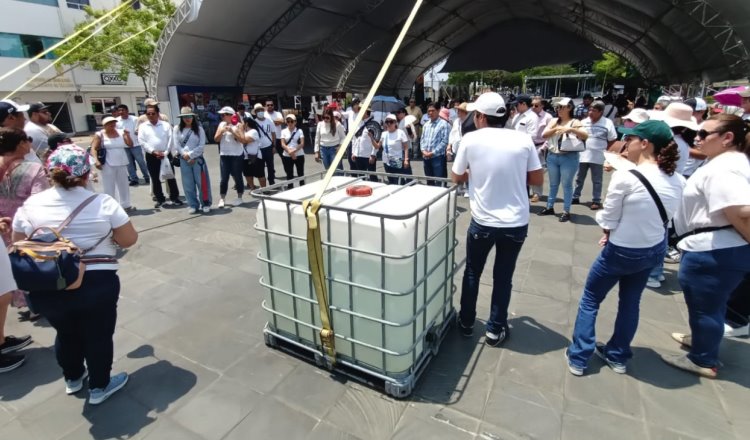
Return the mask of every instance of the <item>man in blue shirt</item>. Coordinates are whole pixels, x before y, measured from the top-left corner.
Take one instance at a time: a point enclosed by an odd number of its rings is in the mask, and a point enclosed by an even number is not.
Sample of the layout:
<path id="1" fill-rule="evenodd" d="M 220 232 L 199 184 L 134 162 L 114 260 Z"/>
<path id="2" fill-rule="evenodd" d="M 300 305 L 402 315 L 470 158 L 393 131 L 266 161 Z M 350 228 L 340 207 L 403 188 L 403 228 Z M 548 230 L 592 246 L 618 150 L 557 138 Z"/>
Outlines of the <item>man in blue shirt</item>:
<path id="1" fill-rule="evenodd" d="M 574 118 L 580 120 L 585 119 L 588 115 L 589 108 L 593 101 L 593 96 L 589 93 L 583 94 L 583 102 L 577 106 L 574 111 Z"/>
<path id="2" fill-rule="evenodd" d="M 429 119 L 423 126 L 420 144 L 423 159 L 423 163 L 425 176 L 447 178 L 447 172 L 446 149 L 448 144 L 451 127 L 449 123 L 439 117 L 439 109 L 437 105 L 430 103 L 427 108 Z M 439 185 L 434 181 L 429 181 L 427 185 Z"/>

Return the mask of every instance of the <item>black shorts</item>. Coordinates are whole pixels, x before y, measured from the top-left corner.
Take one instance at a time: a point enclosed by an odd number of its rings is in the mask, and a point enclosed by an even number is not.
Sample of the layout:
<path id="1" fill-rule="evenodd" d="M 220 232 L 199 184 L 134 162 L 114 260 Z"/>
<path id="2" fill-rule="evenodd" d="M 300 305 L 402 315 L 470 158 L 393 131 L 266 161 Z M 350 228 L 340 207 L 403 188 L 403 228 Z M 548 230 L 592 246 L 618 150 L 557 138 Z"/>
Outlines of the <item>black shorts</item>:
<path id="1" fill-rule="evenodd" d="M 259 158 L 255 157 L 251 159 L 245 159 L 243 166 L 243 173 L 244 177 L 265 178 L 265 164 L 263 160 Z"/>

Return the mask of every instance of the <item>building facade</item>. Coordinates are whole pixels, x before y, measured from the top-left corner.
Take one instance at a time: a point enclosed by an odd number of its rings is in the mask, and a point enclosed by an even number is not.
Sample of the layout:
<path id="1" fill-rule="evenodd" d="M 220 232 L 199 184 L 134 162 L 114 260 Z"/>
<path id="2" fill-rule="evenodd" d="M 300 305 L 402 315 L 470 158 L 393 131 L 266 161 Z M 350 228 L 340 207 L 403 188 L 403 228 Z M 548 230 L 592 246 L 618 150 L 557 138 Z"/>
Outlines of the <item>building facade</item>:
<path id="1" fill-rule="evenodd" d="M 53 63 L 55 56 L 51 53 L 27 66 L 0 82 L 0 99 L 7 96 L 19 103 L 43 102 L 51 106 L 54 122 L 62 131 L 82 133 L 90 131 L 92 120 L 99 125 L 103 116 L 108 115 L 112 108 L 120 104 L 128 105 L 132 114 L 143 110 L 142 103 L 146 96 L 145 87 L 141 79 L 132 74 L 124 79 L 111 72 L 101 72 L 83 67 L 72 68 L 62 64 L 46 69 Z M 6 73 L 60 41 L 72 32 L 75 25 L 85 19 L 84 6 L 89 5 L 96 9 L 112 9 L 121 4 L 120 0 L 0 0 L 0 58 L 0 75 Z M 45 71 L 25 86 L 20 87 L 41 71 Z"/>

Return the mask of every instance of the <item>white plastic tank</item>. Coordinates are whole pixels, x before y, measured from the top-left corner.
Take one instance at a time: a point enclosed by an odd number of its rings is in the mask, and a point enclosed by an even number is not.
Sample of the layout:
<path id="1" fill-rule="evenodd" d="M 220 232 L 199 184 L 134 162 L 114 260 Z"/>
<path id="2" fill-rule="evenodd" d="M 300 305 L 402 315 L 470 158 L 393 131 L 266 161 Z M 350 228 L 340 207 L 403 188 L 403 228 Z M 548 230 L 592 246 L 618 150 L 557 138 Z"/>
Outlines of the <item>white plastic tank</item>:
<path id="1" fill-rule="evenodd" d="M 323 205 L 319 213 L 325 268 L 337 354 L 351 362 L 391 377 L 409 373 L 425 350 L 425 334 L 434 326 L 439 326 L 452 311 L 455 234 L 455 192 L 445 188 L 422 185 L 402 186 L 360 181 L 352 177 L 334 177 L 322 199 Z M 300 202 L 312 198 L 321 183 L 316 182 L 262 199 L 257 212 L 257 227 L 260 232 L 261 263 L 265 293 L 265 306 L 269 312 L 269 323 L 275 331 L 310 346 L 320 347 L 318 331 L 321 325 L 315 294 L 312 286 L 307 255 L 307 224 Z M 373 193 L 366 197 L 353 197 L 346 194 L 346 187 L 354 184 L 371 186 Z"/>

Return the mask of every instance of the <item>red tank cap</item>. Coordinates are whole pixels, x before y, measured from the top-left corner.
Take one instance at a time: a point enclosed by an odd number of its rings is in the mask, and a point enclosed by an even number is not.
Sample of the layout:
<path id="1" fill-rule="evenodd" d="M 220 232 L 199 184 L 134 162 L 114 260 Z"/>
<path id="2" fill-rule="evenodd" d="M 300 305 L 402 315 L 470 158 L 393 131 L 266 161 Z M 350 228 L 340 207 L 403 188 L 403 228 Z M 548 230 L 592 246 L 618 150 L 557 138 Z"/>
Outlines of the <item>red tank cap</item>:
<path id="1" fill-rule="evenodd" d="M 357 197 L 367 197 L 372 195 L 373 191 L 372 187 L 365 185 L 354 185 L 347 187 L 346 191 L 348 196 Z"/>

